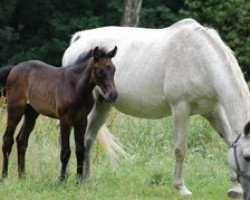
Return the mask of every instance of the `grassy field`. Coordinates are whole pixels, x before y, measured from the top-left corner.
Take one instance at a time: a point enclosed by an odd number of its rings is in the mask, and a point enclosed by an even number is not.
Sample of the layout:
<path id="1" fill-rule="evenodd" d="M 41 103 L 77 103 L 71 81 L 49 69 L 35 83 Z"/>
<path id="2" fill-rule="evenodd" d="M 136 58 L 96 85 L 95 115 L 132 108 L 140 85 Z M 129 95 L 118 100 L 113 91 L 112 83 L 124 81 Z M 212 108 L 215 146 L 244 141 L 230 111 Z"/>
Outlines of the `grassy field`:
<path id="1" fill-rule="evenodd" d="M 98 160 L 92 158 L 91 173 L 90 181 L 78 184 L 75 177 L 76 163 L 74 152 L 74 143 L 72 139 L 71 143 L 72 151 L 70 162 L 70 176 L 67 182 L 61 183 L 58 182 L 59 167 L 59 151 L 57 141 L 57 132 L 55 124 L 56 121 L 45 117 L 39 117 L 36 127 L 31 136 L 27 153 L 26 166 L 27 175 L 25 179 L 20 180 L 17 178 L 16 147 L 13 148 L 10 160 L 9 173 L 9 177 L 2 183 L 0 183 L 0 200 L 58 200 L 107 199 L 121 200 L 125 199 L 129 200 L 140 199 L 158 199 L 177 200 L 181 199 L 206 200 L 224 200 L 228 199 L 226 193 L 229 187 L 229 181 L 227 163 L 227 149 L 224 143 L 219 136 L 215 133 L 204 119 L 197 117 L 193 117 L 190 123 L 191 124 L 188 143 L 188 153 L 185 165 L 184 176 L 188 187 L 195 194 L 191 197 L 181 197 L 172 185 L 172 176 L 174 164 L 172 146 L 173 136 L 171 122 L 171 118 L 159 120 L 152 120 L 138 119 L 123 115 L 113 110 L 107 123 L 112 133 L 116 135 L 127 150 L 134 158 L 128 161 L 121 160 L 119 166 L 114 169 L 111 168 L 101 146 L 97 143 L 93 149 L 92 157 L 96 157 L 98 151 Z M 2 110 L 0 121 L 1 139 L 5 128 L 6 120 L 6 113 Z M 0 160 L 2 165 L 2 154 Z"/>

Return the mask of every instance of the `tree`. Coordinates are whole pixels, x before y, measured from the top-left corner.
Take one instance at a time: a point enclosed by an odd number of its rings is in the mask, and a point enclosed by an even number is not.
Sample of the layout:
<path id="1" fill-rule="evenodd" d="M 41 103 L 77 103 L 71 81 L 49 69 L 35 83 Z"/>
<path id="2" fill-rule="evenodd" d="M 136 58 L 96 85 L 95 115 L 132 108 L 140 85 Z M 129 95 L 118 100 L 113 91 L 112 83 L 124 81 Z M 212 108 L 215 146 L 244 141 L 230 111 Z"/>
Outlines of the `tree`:
<path id="1" fill-rule="evenodd" d="M 123 15 L 121 22 L 121 25 L 124 26 L 138 26 L 139 22 L 141 6 L 142 4 L 142 0 L 124 0 L 124 4 Z"/>

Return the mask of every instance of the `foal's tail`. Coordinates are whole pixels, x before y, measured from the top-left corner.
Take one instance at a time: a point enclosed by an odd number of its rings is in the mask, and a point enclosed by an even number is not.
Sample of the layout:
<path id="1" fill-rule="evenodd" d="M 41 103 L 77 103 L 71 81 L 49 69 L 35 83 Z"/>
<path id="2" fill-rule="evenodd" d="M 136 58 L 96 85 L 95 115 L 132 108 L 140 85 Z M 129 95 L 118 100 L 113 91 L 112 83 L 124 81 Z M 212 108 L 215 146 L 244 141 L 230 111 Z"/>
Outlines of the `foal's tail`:
<path id="1" fill-rule="evenodd" d="M 0 70 L 0 85 L 1 87 L 5 87 L 6 85 L 7 79 L 9 75 L 10 72 L 14 66 L 8 65 L 10 66 L 1 67 Z"/>

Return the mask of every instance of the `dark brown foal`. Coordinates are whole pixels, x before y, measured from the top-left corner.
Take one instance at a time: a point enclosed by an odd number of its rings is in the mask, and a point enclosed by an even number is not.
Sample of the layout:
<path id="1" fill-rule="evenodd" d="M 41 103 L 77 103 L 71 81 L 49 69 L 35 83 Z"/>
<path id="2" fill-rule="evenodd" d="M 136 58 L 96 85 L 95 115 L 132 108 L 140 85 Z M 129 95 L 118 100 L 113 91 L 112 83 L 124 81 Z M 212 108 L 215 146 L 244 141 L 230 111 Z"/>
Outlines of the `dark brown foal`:
<path id="1" fill-rule="evenodd" d="M 2 178 L 7 177 L 9 156 L 14 142 L 13 138 L 16 127 L 24 114 L 24 120 L 19 133 L 16 139 L 18 152 L 18 173 L 21 177 L 25 171 L 25 157 L 29 136 L 35 125 L 36 120 L 39 114 L 42 114 L 60 120 L 61 148 L 60 156 L 61 166 L 60 178 L 63 180 L 67 174 L 67 167 L 71 152 L 69 142 L 71 128 L 74 128 L 75 141 L 76 145 L 77 169 L 77 173 L 80 177 L 84 177 L 88 176 L 89 166 L 83 167 L 84 163 L 89 163 L 85 157 L 84 136 L 87 123 L 87 116 L 93 107 L 94 101 L 92 91 L 96 85 L 102 90 L 104 100 L 111 102 L 115 101 L 117 97 L 117 93 L 114 82 L 115 67 L 111 60 L 115 55 L 117 50 L 117 46 L 111 51 L 107 53 L 103 50 L 96 48 L 92 50 L 75 65 L 67 68 L 57 68 L 46 64 L 40 61 L 27 61 L 11 67 L 7 67 L 0 69 L 0 83 L 7 88 L 7 108 L 8 112 L 7 127 L 3 137 L 3 144 L 2 148 L 3 156 L 3 165 Z M 83 168 L 87 170 L 83 174 Z"/>

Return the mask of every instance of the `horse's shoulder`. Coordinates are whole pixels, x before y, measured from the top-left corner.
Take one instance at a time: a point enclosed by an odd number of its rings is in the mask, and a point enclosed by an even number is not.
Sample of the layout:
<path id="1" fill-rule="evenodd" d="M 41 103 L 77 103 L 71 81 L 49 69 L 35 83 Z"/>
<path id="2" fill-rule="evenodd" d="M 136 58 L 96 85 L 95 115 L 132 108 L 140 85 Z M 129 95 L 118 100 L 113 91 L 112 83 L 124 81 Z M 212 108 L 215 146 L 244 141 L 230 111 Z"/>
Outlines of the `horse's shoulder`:
<path id="1" fill-rule="evenodd" d="M 191 18 L 185 18 L 187 19 L 183 19 L 178 21 L 170 26 L 170 27 L 175 28 L 186 26 L 201 26 L 197 21 Z"/>

